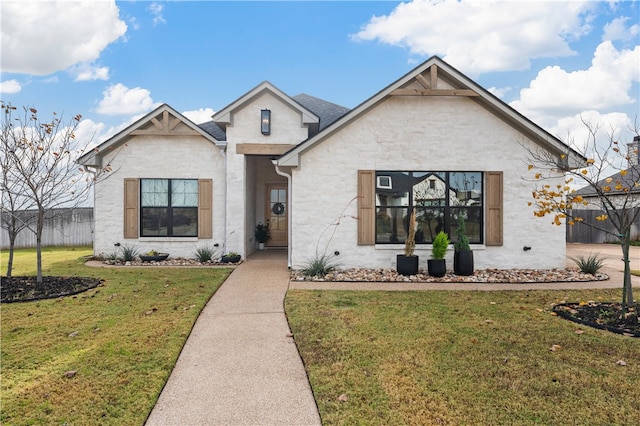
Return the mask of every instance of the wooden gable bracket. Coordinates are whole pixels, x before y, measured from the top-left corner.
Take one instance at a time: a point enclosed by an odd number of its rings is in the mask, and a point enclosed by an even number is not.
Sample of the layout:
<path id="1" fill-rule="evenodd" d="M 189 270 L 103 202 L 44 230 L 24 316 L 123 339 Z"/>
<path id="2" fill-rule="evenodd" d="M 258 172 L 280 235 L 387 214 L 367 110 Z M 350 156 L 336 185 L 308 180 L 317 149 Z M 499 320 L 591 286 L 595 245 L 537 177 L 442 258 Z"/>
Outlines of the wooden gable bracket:
<path id="1" fill-rule="evenodd" d="M 437 86 L 438 76 L 437 78 L 438 69 L 437 65 L 433 65 L 429 68 L 430 80 L 428 80 L 423 74 L 416 74 L 415 79 L 423 88 L 399 88 L 391 92 L 391 96 L 462 96 L 466 97 L 479 96 L 476 92 L 470 89 L 438 89 Z"/>
<path id="2" fill-rule="evenodd" d="M 154 125 L 147 128 L 140 128 L 131 132 L 132 135 L 147 135 L 158 136 L 174 134 L 179 135 L 198 135 L 198 132 L 192 129 L 176 131 L 176 129 L 182 121 L 181 119 L 170 114 L 169 111 L 163 111 L 161 121 L 159 115 L 148 120 Z"/>

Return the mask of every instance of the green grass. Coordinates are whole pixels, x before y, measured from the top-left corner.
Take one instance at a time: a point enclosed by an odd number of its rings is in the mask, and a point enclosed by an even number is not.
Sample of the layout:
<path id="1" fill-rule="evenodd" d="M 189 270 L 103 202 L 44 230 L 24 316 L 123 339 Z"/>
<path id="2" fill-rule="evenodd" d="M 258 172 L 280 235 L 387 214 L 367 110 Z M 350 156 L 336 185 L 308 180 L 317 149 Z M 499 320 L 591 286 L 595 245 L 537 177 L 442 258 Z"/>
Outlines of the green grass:
<path id="1" fill-rule="evenodd" d="M 640 404 L 637 394 L 640 381 L 640 340 L 588 328 L 551 315 L 550 304 L 564 300 L 619 300 L 621 290 L 489 292 L 370 292 L 293 290 L 286 295 L 286 312 L 307 370 L 324 425 L 427 425 L 456 424 L 495 425 L 568 424 L 636 424 L 640 414 Z M 551 351 L 552 344 L 562 346 L 558 351 Z M 626 366 L 616 365 L 617 360 L 625 360 Z M 346 401 L 338 400 L 344 393 Z"/>
<path id="2" fill-rule="evenodd" d="M 90 249 L 57 248 L 44 250 L 44 275 L 74 275 L 98 277 L 105 280 L 102 286 L 84 293 L 62 299 L 2 305 L 1 339 L 2 375 L 2 409 L 0 423 L 10 425 L 49 424 L 100 425 L 143 424 L 167 379 L 198 315 L 213 293 L 230 273 L 231 269 L 193 268 L 93 268 L 84 266 L 77 257 L 90 254 Z M 35 275 L 35 256 L 32 250 L 20 250 L 16 254 L 14 275 Z M 66 371 L 78 371 L 73 378 L 65 378 Z M 3 252 L 2 261 L 3 274 L 6 273 L 6 256 Z"/>

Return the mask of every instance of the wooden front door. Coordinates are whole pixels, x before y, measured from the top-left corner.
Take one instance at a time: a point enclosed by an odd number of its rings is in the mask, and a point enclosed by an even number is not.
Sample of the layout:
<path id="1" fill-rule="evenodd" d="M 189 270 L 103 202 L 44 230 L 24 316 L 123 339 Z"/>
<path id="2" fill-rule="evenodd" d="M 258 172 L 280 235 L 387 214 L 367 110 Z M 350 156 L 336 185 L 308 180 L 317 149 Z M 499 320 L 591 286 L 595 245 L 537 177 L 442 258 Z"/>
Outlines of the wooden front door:
<path id="1" fill-rule="evenodd" d="M 287 192 L 287 185 L 267 185 L 267 194 L 266 219 L 269 224 L 271 237 L 266 246 L 279 247 L 286 247 L 288 244 L 288 217 L 289 211 Z"/>

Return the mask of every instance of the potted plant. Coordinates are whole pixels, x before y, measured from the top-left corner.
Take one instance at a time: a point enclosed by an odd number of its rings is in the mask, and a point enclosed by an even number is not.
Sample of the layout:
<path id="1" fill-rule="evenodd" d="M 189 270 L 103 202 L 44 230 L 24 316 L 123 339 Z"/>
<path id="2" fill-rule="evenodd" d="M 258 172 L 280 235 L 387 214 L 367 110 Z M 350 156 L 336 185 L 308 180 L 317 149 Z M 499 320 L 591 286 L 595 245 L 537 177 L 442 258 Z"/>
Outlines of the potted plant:
<path id="1" fill-rule="evenodd" d="M 468 238 L 466 234 L 466 229 L 465 220 L 462 214 L 459 214 L 458 221 L 458 226 L 456 230 L 456 236 L 457 238 L 454 244 L 454 273 L 457 275 L 467 276 L 473 274 L 474 270 L 474 263 L 473 252 L 470 247 Z"/>
<path id="2" fill-rule="evenodd" d="M 446 262 L 444 258 L 449 244 L 449 240 L 447 235 L 444 231 L 440 231 L 436 236 L 432 244 L 432 255 L 428 262 L 428 274 L 435 277 L 441 277 L 445 275 L 446 271 Z"/>
<path id="3" fill-rule="evenodd" d="M 228 252 L 221 257 L 221 262 L 224 263 L 238 263 L 241 259 L 241 255 L 235 252 Z"/>
<path id="4" fill-rule="evenodd" d="M 270 232 L 268 224 L 264 224 L 259 222 L 256 226 L 254 235 L 259 245 L 259 250 L 265 250 L 265 244 L 270 238 Z"/>
<path id="5" fill-rule="evenodd" d="M 415 245 L 415 233 L 416 217 L 415 210 L 413 210 L 410 216 L 408 227 L 408 232 L 405 243 L 404 255 L 400 254 L 397 255 L 397 273 L 404 275 L 416 275 L 418 272 L 419 266 L 419 256 L 414 255 Z"/>
<path id="6" fill-rule="evenodd" d="M 155 250 L 150 250 L 150 251 L 143 255 L 139 255 L 140 259 L 144 262 L 153 261 L 161 261 L 165 260 L 169 257 L 169 253 L 160 253 Z"/>

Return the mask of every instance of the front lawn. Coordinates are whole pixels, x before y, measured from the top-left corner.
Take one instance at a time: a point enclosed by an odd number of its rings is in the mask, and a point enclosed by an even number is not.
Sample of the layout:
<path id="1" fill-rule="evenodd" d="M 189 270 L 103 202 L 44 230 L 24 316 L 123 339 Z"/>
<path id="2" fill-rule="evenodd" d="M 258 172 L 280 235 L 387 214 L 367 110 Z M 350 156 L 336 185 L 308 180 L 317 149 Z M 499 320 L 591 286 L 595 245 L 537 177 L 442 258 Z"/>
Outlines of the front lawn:
<path id="1" fill-rule="evenodd" d="M 638 385 L 640 381 L 640 340 L 580 326 L 551 314 L 551 304 L 565 300 L 618 300 L 622 290 L 572 291 L 467 292 L 454 291 L 398 292 L 309 291 L 295 290 L 287 294 L 286 310 L 295 339 L 305 364 L 324 425 L 457 425 L 606 424 L 617 425 L 636 424 L 640 416 Z"/>
<path id="2" fill-rule="evenodd" d="M 73 296 L 57 299 L 2 305 L 1 341 L 2 373 L 2 411 L 0 423 L 13 425 L 34 424 L 107 425 L 142 424 L 153 407 L 201 310 L 231 270 L 212 268 L 93 268 L 84 266 L 79 256 L 90 254 L 90 248 L 46 250 L 44 256 L 44 274 L 61 276 L 76 275 L 102 278 L 105 282 L 95 289 Z M 14 275 L 35 275 L 35 257 L 32 250 L 19 250 Z M 2 273 L 6 274 L 6 252 L 2 252 Z"/>

